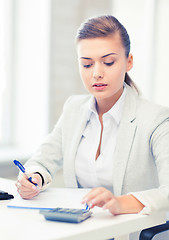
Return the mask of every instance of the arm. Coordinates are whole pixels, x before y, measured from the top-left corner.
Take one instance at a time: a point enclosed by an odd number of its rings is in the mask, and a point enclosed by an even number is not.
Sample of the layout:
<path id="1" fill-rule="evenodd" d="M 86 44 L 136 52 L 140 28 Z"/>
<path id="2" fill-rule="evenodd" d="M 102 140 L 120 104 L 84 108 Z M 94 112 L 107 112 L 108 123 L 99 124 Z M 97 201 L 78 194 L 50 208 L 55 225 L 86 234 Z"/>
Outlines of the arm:
<path id="1" fill-rule="evenodd" d="M 147 191 L 133 192 L 132 194 L 147 207 L 144 208 L 142 212 L 144 214 L 148 214 L 155 211 L 165 211 L 169 209 L 169 155 L 169 149 L 168 145 L 169 141 L 169 118 L 166 117 L 165 119 L 163 118 L 158 125 L 153 127 L 154 130 L 152 131 L 149 142 L 150 147 L 150 151 L 152 155 L 156 165 L 156 168 L 158 176 L 159 186 L 158 188 L 151 189 L 145 190 Z M 159 119 L 160 117 L 163 114 L 159 114 Z M 151 175 L 151 170 L 150 173 Z"/>
<path id="2" fill-rule="evenodd" d="M 158 174 L 159 182 L 159 187 L 150 189 L 143 191 L 137 192 L 133 192 L 130 194 L 117 197 L 107 190 L 103 188 L 98 188 L 94 189 L 83 199 L 83 203 L 86 202 L 92 207 L 99 206 L 109 210 L 112 214 L 131 213 L 141 212 L 143 214 L 150 214 L 151 212 L 169 209 L 169 150 L 168 146 L 169 140 L 169 122 L 167 118 L 155 127 L 152 127 L 153 131 L 150 135 L 150 150 L 154 160 L 156 164 Z M 148 173 L 151 174 L 151 171 Z"/>
<path id="3" fill-rule="evenodd" d="M 118 198 L 120 205 L 120 214 L 129 213 L 139 213 L 145 206 L 136 198 L 131 194 L 129 195 L 125 195 L 118 197 Z"/>
<path id="4" fill-rule="evenodd" d="M 44 190 L 48 187 L 52 180 L 52 176 L 57 169 L 59 169 L 61 164 L 62 158 L 61 143 L 60 139 L 61 131 L 60 123 L 59 121 L 52 133 L 48 135 L 46 141 L 41 145 L 36 153 L 26 162 L 25 167 L 29 176 L 31 176 L 33 182 L 38 184 L 39 188 L 35 187 L 36 186 L 29 182 L 25 174 L 19 174 L 18 179 L 16 184 L 18 193 L 19 193 L 22 198 L 29 199 L 39 194 L 40 190 Z"/>
<path id="5" fill-rule="evenodd" d="M 29 199 L 37 195 L 40 191 L 45 189 L 48 187 L 52 180 L 52 176 L 57 169 L 60 169 L 62 160 L 62 152 L 61 147 L 62 141 L 60 140 L 61 138 L 61 118 L 56 125 L 53 131 L 47 137 L 45 141 L 39 148 L 37 152 L 26 162 L 25 167 L 29 176 L 31 176 L 33 182 L 38 184 L 39 188 L 35 187 L 36 186 L 31 183 L 30 183 L 25 175 L 20 173 L 16 184 L 18 193 L 19 193 L 22 198 Z"/>
<path id="6" fill-rule="evenodd" d="M 145 206 L 132 195 L 125 195 L 117 197 L 113 195 L 110 191 L 102 187 L 98 187 L 93 189 L 86 195 L 82 201 L 82 203 L 86 203 L 92 208 L 96 206 L 101 207 L 104 209 L 108 209 L 111 213 L 115 215 L 119 214 L 132 213 L 137 213 L 141 211 L 143 208 Z"/>
<path id="7" fill-rule="evenodd" d="M 41 174 L 43 176 L 44 182 L 42 189 L 42 190 L 46 189 L 51 182 L 52 181 L 52 177 L 63 165 L 63 155 L 65 151 L 65 143 L 64 139 L 65 133 L 69 132 L 69 126 L 67 123 L 72 110 L 72 107 L 69 106 L 69 104 L 73 98 L 74 97 L 70 97 L 66 102 L 64 105 L 63 112 L 52 132 L 49 134 L 44 142 L 30 159 L 26 162 L 25 166 L 27 170 L 28 173 L 33 173 L 37 172 Z"/>
<path id="8" fill-rule="evenodd" d="M 62 140 L 61 133 L 62 135 L 62 130 L 61 123 L 62 125 L 61 117 L 57 124 L 56 125 L 53 131 L 49 134 L 44 142 L 30 159 L 26 162 L 25 167 L 27 171 L 27 172 L 32 174 L 37 172 L 43 176 L 44 183 L 43 184 L 42 190 L 46 189 L 51 182 L 52 181 L 52 177 L 62 165 L 63 156 L 62 155 Z"/>

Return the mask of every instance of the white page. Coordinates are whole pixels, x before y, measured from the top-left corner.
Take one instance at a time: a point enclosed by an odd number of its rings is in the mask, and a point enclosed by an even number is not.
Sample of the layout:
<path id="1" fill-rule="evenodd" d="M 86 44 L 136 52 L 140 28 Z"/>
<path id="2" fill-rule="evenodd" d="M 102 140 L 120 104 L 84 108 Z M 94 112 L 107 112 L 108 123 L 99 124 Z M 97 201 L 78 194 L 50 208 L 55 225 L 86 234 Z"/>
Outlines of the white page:
<path id="1" fill-rule="evenodd" d="M 35 209 L 54 208 L 60 207 L 77 208 L 84 208 L 85 206 L 81 204 L 82 199 L 85 195 L 90 189 L 86 189 L 58 188 L 50 188 L 45 191 L 40 193 L 39 195 L 34 197 L 34 198 L 27 200 L 21 198 L 19 194 L 15 196 L 15 198 L 11 200 L 7 206 L 7 207 L 26 208 Z"/>

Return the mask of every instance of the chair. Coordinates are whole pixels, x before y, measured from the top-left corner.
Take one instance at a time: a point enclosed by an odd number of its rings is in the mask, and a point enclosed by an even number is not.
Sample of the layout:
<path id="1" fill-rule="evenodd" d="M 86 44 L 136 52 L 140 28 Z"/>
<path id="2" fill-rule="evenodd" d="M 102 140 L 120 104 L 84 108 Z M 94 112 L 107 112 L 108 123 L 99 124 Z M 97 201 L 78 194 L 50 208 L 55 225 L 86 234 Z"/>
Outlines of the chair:
<path id="1" fill-rule="evenodd" d="M 156 226 L 146 229 L 142 230 L 139 237 L 139 240 L 152 240 L 154 236 L 162 232 L 169 230 L 169 221 L 168 221 L 164 224 Z"/>

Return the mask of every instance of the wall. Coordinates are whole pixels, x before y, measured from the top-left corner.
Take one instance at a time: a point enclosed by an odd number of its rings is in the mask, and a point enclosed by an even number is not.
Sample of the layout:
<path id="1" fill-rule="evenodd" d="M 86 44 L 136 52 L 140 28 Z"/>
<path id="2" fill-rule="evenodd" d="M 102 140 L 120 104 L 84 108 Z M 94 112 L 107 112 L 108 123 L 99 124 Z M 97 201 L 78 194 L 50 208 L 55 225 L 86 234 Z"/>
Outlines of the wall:
<path id="1" fill-rule="evenodd" d="M 131 42 L 131 52 L 133 55 L 134 60 L 134 64 L 133 68 L 129 73 L 132 78 L 136 83 L 145 97 L 152 100 L 152 87 L 151 89 L 152 82 L 153 72 L 152 70 L 154 66 L 154 43 L 153 39 L 154 35 L 154 24 L 155 4 L 155 0 L 144 0 L 140 1 L 130 0 L 126 1 L 122 0 L 113 0 L 112 14 L 116 16 L 125 27 L 129 34 Z"/>
<path id="2" fill-rule="evenodd" d="M 154 73 L 153 88 L 154 89 L 153 96 L 153 100 L 156 102 L 166 106 L 169 107 L 169 81 L 168 68 L 169 62 L 168 58 L 169 54 L 169 29 L 168 25 L 169 19 L 169 1 L 167 0 L 158 0 L 157 3 L 156 10 L 155 27 L 156 25 L 155 38 L 155 49 L 154 47 L 156 63 L 155 61 Z"/>
<path id="3" fill-rule="evenodd" d="M 121 21 L 126 28 L 130 36 L 131 40 L 131 51 L 134 57 L 134 66 L 130 73 L 129 73 L 134 81 L 137 83 L 144 97 L 156 103 L 169 107 L 169 98 L 168 94 L 169 84 L 168 70 L 169 40 L 169 30 L 168 26 L 169 14 L 169 0 L 144 0 L 140 1 L 130 0 L 126 1 L 122 0 L 113 0 L 112 13 L 114 15 Z"/>
<path id="4" fill-rule="evenodd" d="M 17 18 L 15 20 L 17 23 L 16 36 L 14 49 L 19 57 L 17 60 L 23 64 L 23 66 L 20 70 L 18 62 L 14 62 L 17 66 L 16 73 L 19 72 L 17 75 L 17 81 L 20 81 L 21 85 L 17 90 L 22 92 L 21 98 L 24 99 L 26 95 L 32 96 L 32 94 L 39 94 L 39 87 L 46 89 L 46 94 L 42 96 L 41 103 L 41 107 L 46 107 L 47 102 L 49 104 L 49 131 L 52 130 L 62 110 L 63 105 L 68 96 L 75 94 L 87 93 L 81 82 L 78 70 L 78 66 L 76 53 L 76 49 L 74 41 L 77 29 L 84 20 L 90 16 L 104 14 L 111 14 L 112 4 L 112 0 L 84 0 L 75 0 L 71 1 L 67 0 L 50 0 L 50 20 L 48 19 L 49 9 L 46 8 L 44 19 L 42 15 L 45 8 L 42 9 L 42 3 L 39 7 L 39 12 L 31 7 L 33 3 L 28 0 L 18 0 L 14 3 Z M 17 100 L 25 111 L 20 111 L 19 123 L 17 120 L 17 125 L 21 132 L 25 129 L 24 139 L 23 140 L 25 146 L 27 146 L 24 141 L 29 134 L 32 138 L 32 133 L 41 127 L 35 121 L 39 122 L 39 118 L 43 119 L 48 117 L 39 115 L 35 117 L 32 117 L 33 108 L 36 112 L 36 106 L 35 102 L 31 107 L 24 105 L 22 100 Z M 16 179 L 18 172 L 12 161 L 4 161 L 0 167 L 0 176 Z M 33 79 L 33 69 L 37 70 L 36 62 L 42 61 L 44 64 L 48 59 L 48 54 L 42 56 L 42 53 L 50 47 L 50 55 L 48 63 L 46 62 L 50 77 L 49 88 L 49 93 L 48 90 L 48 86 L 40 79 L 47 79 L 48 75 L 44 74 L 45 66 L 41 65 L 41 70 L 38 69 L 38 75 Z M 23 44 L 28 37 L 28 36 L 32 36 L 31 41 L 32 44 L 39 42 L 36 49 L 32 50 L 32 46 L 23 48 Z M 29 90 L 25 93 L 21 91 L 28 87 L 23 81 L 25 78 L 28 85 L 31 79 L 36 87 L 30 95 Z M 54 186 L 63 186 L 63 181 L 62 172 L 60 171 L 54 181 Z M 28 110 L 30 111 L 31 121 L 33 121 L 35 129 L 30 131 L 30 123 L 27 118 Z M 19 160 L 23 163 L 27 156 L 23 155 L 21 157 L 12 150 L 12 156 L 18 156 Z M 44 42 L 47 38 L 46 44 L 42 47 L 42 41 L 38 38 L 37 40 L 36 28 L 43 34 L 39 36 Z M 26 62 L 27 58 L 24 58 L 25 51 L 31 56 L 29 64 Z M 49 38 L 46 27 L 49 23 L 50 22 L 50 27 Z M 46 96 L 49 96 L 49 102 L 46 101 Z M 26 128 L 24 123 L 28 121 Z M 34 57 L 32 51 L 36 52 Z M 45 3 L 45 0 L 43 0 L 43 7 Z M 24 75 L 27 71 L 26 79 Z M 51 43 L 48 45 L 48 39 Z M 32 19 L 29 20 L 30 14 Z M 37 57 L 40 61 L 36 61 Z M 24 41 L 20 41 L 24 38 Z M 36 7 L 38 3 L 36 2 Z"/>
<path id="5" fill-rule="evenodd" d="M 77 60 L 75 42 L 74 42 L 77 29 L 84 20 L 90 16 L 104 14 L 111 14 L 111 5 L 112 1 L 110 0 L 105 1 L 101 0 L 84 0 L 76 0 L 72 1 L 66 0 L 53 0 L 51 8 L 51 52 L 51 62 L 50 93 L 50 129 L 52 129 L 62 110 L 63 104 L 68 97 L 73 94 L 87 93 L 80 79 Z"/>

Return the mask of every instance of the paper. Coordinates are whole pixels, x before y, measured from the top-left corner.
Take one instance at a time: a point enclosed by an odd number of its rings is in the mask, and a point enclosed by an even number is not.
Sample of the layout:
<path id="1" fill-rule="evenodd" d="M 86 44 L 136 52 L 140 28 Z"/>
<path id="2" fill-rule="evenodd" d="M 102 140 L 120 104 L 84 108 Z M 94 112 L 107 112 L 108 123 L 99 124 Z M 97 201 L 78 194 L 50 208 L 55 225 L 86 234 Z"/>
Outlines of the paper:
<path id="1" fill-rule="evenodd" d="M 39 195 L 34 197 L 34 198 L 27 200 L 21 198 L 19 194 L 12 200 L 10 202 L 7 206 L 7 207 L 18 208 L 37 209 L 50 209 L 59 207 L 76 208 L 84 208 L 84 205 L 81 204 L 82 199 L 85 195 L 90 189 L 82 189 L 62 188 L 50 188 L 45 191 L 40 193 Z"/>

